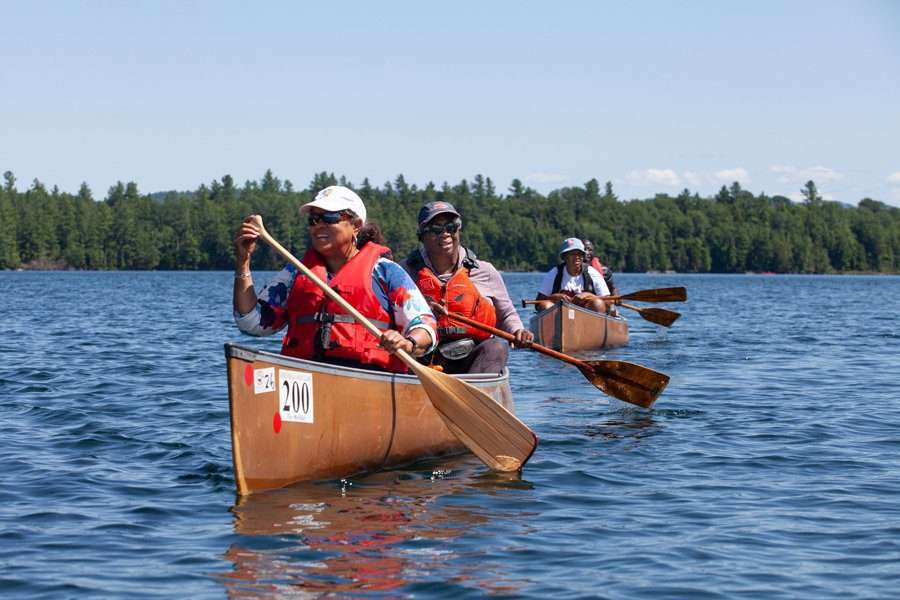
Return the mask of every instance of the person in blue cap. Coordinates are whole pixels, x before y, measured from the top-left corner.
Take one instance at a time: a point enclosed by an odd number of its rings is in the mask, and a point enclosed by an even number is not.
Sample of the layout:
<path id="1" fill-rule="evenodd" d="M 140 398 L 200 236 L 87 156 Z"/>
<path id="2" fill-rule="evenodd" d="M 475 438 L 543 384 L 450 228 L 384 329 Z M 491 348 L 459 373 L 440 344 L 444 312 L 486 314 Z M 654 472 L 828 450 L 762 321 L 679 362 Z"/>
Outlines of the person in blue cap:
<path id="1" fill-rule="evenodd" d="M 421 243 L 401 264 L 412 277 L 419 289 L 427 299 L 442 306 L 447 311 L 462 315 L 477 322 L 512 334 L 518 347 L 528 346 L 533 340 L 533 334 L 523 326 L 500 274 L 491 263 L 477 258 L 474 252 L 461 244 L 462 217 L 452 204 L 435 200 L 422 206 L 418 214 L 418 237 Z M 426 358 L 432 364 L 440 367 L 447 373 L 499 373 L 506 366 L 509 352 L 509 343 L 481 329 L 455 321 L 437 314 L 439 343 L 436 350 Z"/>
<path id="2" fill-rule="evenodd" d="M 579 238 L 572 237 L 564 240 L 559 252 L 560 263 L 547 272 L 538 291 L 536 309 L 540 311 L 549 308 L 558 301 L 563 300 L 605 314 L 611 307 L 598 296 L 608 296 L 610 292 L 602 274 L 585 262 L 586 255 L 585 246 Z"/>

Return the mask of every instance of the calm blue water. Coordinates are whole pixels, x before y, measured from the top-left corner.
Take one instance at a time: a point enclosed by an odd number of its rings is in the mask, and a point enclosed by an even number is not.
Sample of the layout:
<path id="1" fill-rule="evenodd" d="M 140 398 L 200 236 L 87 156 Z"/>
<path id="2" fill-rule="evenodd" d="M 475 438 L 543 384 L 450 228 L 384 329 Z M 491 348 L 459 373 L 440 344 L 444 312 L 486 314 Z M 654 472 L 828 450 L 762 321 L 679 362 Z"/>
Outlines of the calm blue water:
<path id="1" fill-rule="evenodd" d="M 344 481 L 304 484 L 238 501 L 233 490 L 223 341 L 240 340 L 277 350 L 276 339 L 254 341 L 239 334 L 230 320 L 230 273 L 0 273 L 0 460 L 6 480 L 0 491 L 0 594 L 15 597 L 307 597 L 325 594 L 460 598 L 478 596 L 648 598 L 897 598 L 900 567 L 900 277 L 842 277 L 618 275 L 623 291 L 686 284 L 690 302 L 667 306 L 685 315 L 668 331 L 631 315 L 632 343 L 607 357 L 634 361 L 670 374 L 672 382 L 651 413 L 640 413 L 608 400 L 573 367 L 523 350 L 512 353 L 513 390 L 519 414 L 541 437 L 541 445 L 520 480 L 491 475 L 470 455 Z M 540 274 L 511 274 L 507 280 L 516 302 L 538 286 Z"/>

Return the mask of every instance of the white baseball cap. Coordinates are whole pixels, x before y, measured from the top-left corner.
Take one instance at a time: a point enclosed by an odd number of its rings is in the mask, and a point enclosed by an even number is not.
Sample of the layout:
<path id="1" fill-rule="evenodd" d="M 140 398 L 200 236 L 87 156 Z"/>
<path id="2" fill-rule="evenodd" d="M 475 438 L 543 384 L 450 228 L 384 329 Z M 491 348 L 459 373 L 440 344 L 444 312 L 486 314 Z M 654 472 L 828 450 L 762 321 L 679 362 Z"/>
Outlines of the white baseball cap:
<path id="1" fill-rule="evenodd" d="M 320 191 L 315 197 L 313 201 L 305 204 L 300 207 L 300 214 L 306 214 L 313 207 L 322 209 L 324 211 L 334 212 L 344 210 L 350 210 L 359 217 L 365 224 L 367 215 L 366 209 L 361 199 L 355 192 L 348 188 L 343 186 L 329 186 Z"/>

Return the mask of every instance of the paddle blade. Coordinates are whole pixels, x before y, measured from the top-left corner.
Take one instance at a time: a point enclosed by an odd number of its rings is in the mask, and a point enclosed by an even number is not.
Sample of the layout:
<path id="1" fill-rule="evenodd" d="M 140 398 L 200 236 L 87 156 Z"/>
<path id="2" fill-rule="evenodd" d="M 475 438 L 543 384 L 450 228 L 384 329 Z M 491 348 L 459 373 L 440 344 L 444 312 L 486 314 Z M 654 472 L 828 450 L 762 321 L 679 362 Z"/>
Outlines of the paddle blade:
<path id="1" fill-rule="evenodd" d="M 492 470 L 503 472 L 517 471 L 521 469 L 534 452 L 538 441 L 535 433 L 504 407 L 484 392 L 464 381 L 423 366 L 412 366 L 433 405 L 444 420 L 446 427 Z"/>
<path id="2" fill-rule="evenodd" d="M 616 398 L 644 408 L 650 408 L 669 382 L 669 376 L 636 364 L 622 361 L 600 360 L 598 361 L 583 361 L 587 366 L 581 370 L 587 379 L 594 385 L 609 395 Z"/>
<path id="3" fill-rule="evenodd" d="M 660 308 L 642 308 L 639 312 L 643 318 L 649 321 L 669 328 L 681 315 L 680 313 Z"/>
<path id="4" fill-rule="evenodd" d="M 687 300 L 686 287 L 672 287 L 670 288 L 662 288 L 640 291 L 620 296 L 620 300 L 630 300 L 646 302 L 681 302 Z"/>

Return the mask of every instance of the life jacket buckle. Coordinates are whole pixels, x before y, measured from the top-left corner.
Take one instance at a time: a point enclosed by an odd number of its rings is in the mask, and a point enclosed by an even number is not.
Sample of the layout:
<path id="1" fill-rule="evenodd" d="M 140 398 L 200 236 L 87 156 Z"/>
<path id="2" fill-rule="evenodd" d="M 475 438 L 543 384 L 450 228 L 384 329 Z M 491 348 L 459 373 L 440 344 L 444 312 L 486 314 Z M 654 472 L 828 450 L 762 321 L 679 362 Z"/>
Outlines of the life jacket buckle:
<path id="1" fill-rule="evenodd" d="M 438 352 L 447 360 L 456 361 L 466 358 L 474 349 L 476 345 L 475 341 L 470 338 L 464 338 L 457 340 L 442 344 L 437 347 Z"/>

